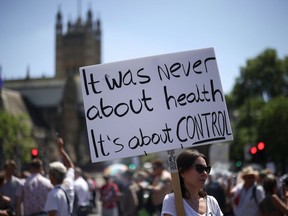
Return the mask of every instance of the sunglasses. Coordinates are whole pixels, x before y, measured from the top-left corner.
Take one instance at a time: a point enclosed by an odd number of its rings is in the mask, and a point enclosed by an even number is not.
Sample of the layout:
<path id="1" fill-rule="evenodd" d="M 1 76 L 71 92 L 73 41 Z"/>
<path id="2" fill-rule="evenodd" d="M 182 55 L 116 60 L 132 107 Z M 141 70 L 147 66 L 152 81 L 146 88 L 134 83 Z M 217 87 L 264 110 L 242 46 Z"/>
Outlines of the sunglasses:
<path id="1" fill-rule="evenodd" d="M 209 174 L 211 170 L 211 166 L 208 166 L 206 167 L 200 164 L 197 164 L 193 165 L 193 166 L 198 173 L 200 174 L 204 172 L 204 169 L 206 173 Z"/>

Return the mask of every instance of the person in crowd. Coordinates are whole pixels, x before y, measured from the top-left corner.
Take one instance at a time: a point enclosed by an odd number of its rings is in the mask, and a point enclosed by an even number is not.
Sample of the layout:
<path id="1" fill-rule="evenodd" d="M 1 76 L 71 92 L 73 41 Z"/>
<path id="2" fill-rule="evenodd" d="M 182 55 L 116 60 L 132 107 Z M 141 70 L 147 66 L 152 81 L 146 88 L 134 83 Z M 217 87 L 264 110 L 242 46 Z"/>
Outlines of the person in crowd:
<path id="1" fill-rule="evenodd" d="M 240 174 L 243 180 L 243 182 L 238 184 L 234 187 L 232 188 L 230 192 L 230 196 L 233 196 L 234 204 L 234 210 L 235 216 L 241 216 L 245 215 L 254 216 L 259 216 L 260 214 L 259 204 L 263 199 L 265 195 L 263 187 L 261 185 L 257 185 L 256 181 L 257 179 L 258 171 L 254 170 L 252 166 L 247 166 L 242 169 L 241 174 Z"/>
<path id="2" fill-rule="evenodd" d="M 98 211 L 98 207 L 97 203 L 98 195 L 97 197 L 98 189 L 99 191 L 98 185 L 96 181 L 95 176 L 91 176 L 87 178 L 87 180 L 90 192 L 90 206 L 92 206 L 92 212 L 93 212 L 97 213 Z"/>
<path id="3" fill-rule="evenodd" d="M 138 211 L 139 215 L 146 215 L 148 214 L 146 209 L 145 206 L 149 192 L 146 188 L 149 183 L 148 181 L 149 177 L 149 175 L 146 171 L 142 170 L 137 170 L 133 175 L 133 179 L 135 186 L 137 194 L 138 202 Z"/>
<path id="4" fill-rule="evenodd" d="M 151 210 L 149 209 L 151 206 L 148 206 L 148 210 L 150 214 L 156 213 L 157 216 L 161 214 L 162 207 L 164 196 L 172 191 L 172 180 L 170 172 L 168 172 L 165 168 L 163 161 L 158 159 L 155 159 L 152 163 L 152 181 L 148 188 L 150 191 L 150 195 L 151 199 L 152 200 L 148 200 L 148 204 L 151 205 L 152 203 L 152 207 Z"/>
<path id="5" fill-rule="evenodd" d="M 288 177 L 285 177 L 282 182 L 281 198 L 285 203 L 288 207 Z"/>
<path id="6" fill-rule="evenodd" d="M 64 216 L 71 215 L 73 210 L 74 192 L 74 176 L 75 178 L 74 164 L 67 153 L 64 149 L 64 143 L 62 138 L 57 138 L 57 142 L 59 150 L 60 155 L 64 163 L 57 161 L 53 162 L 49 164 L 49 178 L 54 187 L 48 194 L 47 199 L 44 210 L 47 212 L 49 216 Z"/>
<path id="7" fill-rule="evenodd" d="M 261 170 L 260 170 L 257 178 L 256 181 L 258 185 L 263 185 L 263 182 L 267 175 L 268 176 L 269 174 L 273 174 L 272 173 L 269 169 L 263 169 Z"/>
<path id="8" fill-rule="evenodd" d="M 49 179 L 42 175 L 43 171 L 43 162 L 38 158 L 36 158 L 31 161 L 30 166 L 30 171 L 31 175 L 25 179 L 24 184 L 20 186 L 17 192 L 16 216 L 23 216 L 21 208 L 23 203 L 24 215 L 43 216 L 48 215 L 44 210 L 45 205 L 47 196 L 49 192 L 53 187 Z"/>
<path id="9" fill-rule="evenodd" d="M 11 199 L 7 196 L 0 194 L 0 216 L 9 216 L 10 211 L 11 207 Z M 0 175 L 0 187 L 4 184 L 5 178 L 4 172 L 1 172 Z"/>
<path id="10" fill-rule="evenodd" d="M 83 177 L 81 168 L 77 167 L 75 169 L 75 177 L 74 186 L 75 194 L 74 207 L 74 211 L 75 215 L 80 216 L 87 216 L 90 210 L 90 192 L 88 183 Z"/>
<path id="11" fill-rule="evenodd" d="M 24 170 L 21 172 L 21 178 L 24 179 L 28 178 L 30 175 L 31 177 L 31 175 L 30 171 Z"/>
<path id="12" fill-rule="evenodd" d="M 104 185 L 100 188 L 100 200 L 102 203 L 102 216 L 117 216 L 119 215 L 118 202 L 120 195 L 120 191 L 118 185 L 112 181 L 111 180 L 110 176 L 106 175 L 103 176 L 103 177 L 105 181 Z"/>
<path id="13" fill-rule="evenodd" d="M 226 205 L 226 199 L 225 190 L 224 186 L 220 184 L 220 183 L 216 178 L 215 180 L 215 176 L 211 175 L 208 175 L 208 181 L 206 185 L 205 183 L 205 190 L 207 193 L 209 195 L 214 196 L 217 201 L 220 207 L 222 212 L 224 212 Z"/>
<path id="14" fill-rule="evenodd" d="M 121 193 L 121 196 L 119 200 L 119 205 L 121 216 L 138 216 L 139 199 L 138 198 L 137 194 L 140 189 L 139 185 L 134 181 L 133 177 L 133 173 L 129 170 L 128 170 L 121 175 L 121 181 L 122 181 L 124 185 L 123 189 Z"/>
<path id="15" fill-rule="evenodd" d="M 263 186 L 265 193 L 265 197 L 259 204 L 260 209 L 262 216 L 281 216 L 288 215 L 288 207 L 280 198 L 277 194 L 278 189 L 276 177 L 272 174 L 268 174 L 263 181 Z"/>
<path id="16" fill-rule="evenodd" d="M 207 179 L 211 169 L 211 166 L 206 165 L 208 164 L 206 157 L 198 151 L 189 149 L 185 150 L 179 154 L 176 161 L 177 163 L 179 175 L 180 185 L 184 210 L 187 216 L 200 215 L 208 215 L 219 216 L 223 215 L 217 201 L 213 196 L 207 195 L 204 188 L 205 186 L 205 182 Z M 177 210 L 175 204 L 175 193 L 170 193 L 165 196 L 163 203 L 163 206 L 161 216 L 177 216 Z"/>
<path id="17" fill-rule="evenodd" d="M 222 179 L 221 181 L 224 188 L 225 200 L 226 200 L 225 202 L 224 209 L 221 208 L 221 204 L 218 202 L 222 212 L 223 212 L 224 216 L 234 216 L 234 211 L 233 207 L 234 207 L 233 201 L 233 197 L 231 197 L 231 188 L 236 185 L 236 181 L 238 173 L 232 173 L 228 174 L 222 174 Z M 215 198 L 217 199 L 216 196 Z"/>
<path id="18" fill-rule="evenodd" d="M 16 206 L 16 193 L 22 182 L 23 181 L 19 178 L 15 176 L 16 168 L 17 168 L 16 164 L 14 160 L 7 160 L 4 165 L 4 168 L 5 178 L 4 182 L 0 188 L 0 194 L 4 196 L 9 197 L 11 201 L 11 210 L 10 208 L 11 213 L 15 214 Z"/>

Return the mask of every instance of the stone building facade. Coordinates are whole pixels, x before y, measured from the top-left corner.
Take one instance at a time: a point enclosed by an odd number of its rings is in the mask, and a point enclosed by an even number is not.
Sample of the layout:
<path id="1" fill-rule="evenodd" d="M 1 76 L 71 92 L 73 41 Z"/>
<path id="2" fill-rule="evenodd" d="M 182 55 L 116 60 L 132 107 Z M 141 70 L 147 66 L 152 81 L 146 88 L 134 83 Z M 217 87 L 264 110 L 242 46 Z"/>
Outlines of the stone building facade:
<path id="1" fill-rule="evenodd" d="M 26 78 L 19 80 L 5 80 L 4 84 L 4 88 L 10 89 L 19 92 L 21 95 L 33 122 L 33 128 L 39 132 L 34 135 L 39 148 L 40 156 L 49 161 L 56 159 L 57 151 L 55 147 L 55 134 L 57 133 L 64 138 L 68 152 L 72 157 L 73 161 L 77 162 L 78 166 L 90 162 L 90 157 L 88 139 L 87 135 L 79 73 L 79 67 L 101 63 L 101 24 L 99 19 L 93 20 L 92 10 L 88 10 L 86 19 L 84 21 L 79 16 L 76 21 L 68 21 L 66 29 L 64 27 L 62 18 L 62 14 L 59 10 L 56 15 L 55 36 L 55 76 L 48 78 L 44 77 L 34 79 L 30 78 L 28 70 Z"/>

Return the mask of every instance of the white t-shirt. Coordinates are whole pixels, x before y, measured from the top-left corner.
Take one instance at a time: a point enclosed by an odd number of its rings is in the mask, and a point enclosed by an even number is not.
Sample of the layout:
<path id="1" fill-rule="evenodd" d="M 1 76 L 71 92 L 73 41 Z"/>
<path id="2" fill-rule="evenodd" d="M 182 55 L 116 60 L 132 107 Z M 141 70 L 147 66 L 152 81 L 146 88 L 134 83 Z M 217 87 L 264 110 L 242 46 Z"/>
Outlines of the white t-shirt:
<path id="1" fill-rule="evenodd" d="M 81 177 L 80 175 L 74 182 L 75 195 L 77 195 L 78 202 L 78 206 L 87 206 L 89 205 L 90 197 L 90 193 L 89 186 L 86 180 Z"/>
<path id="2" fill-rule="evenodd" d="M 67 170 L 66 177 L 64 180 L 62 185 L 55 185 L 55 187 L 48 193 L 46 202 L 44 210 L 47 212 L 55 210 L 57 211 L 57 216 L 68 216 L 69 214 L 69 209 L 71 213 L 72 212 L 74 196 L 74 170 L 75 169 L 71 168 Z M 69 199 L 70 207 L 71 208 L 68 207 L 67 198 Z M 65 194 L 66 191 L 66 196 Z"/>
<path id="3" fill-rule="evenodd" d="M 259 185 L 257 187 L 256 185 L 251 187 L 247 190 L 244 189 L 242 184 L 240 188 L 239 186 L 234 193 L 234 199 L 238 199 L 240 201 L 236 204 L 234 208 L 234 212 L 236 216 L 248 215 L 251 216 L 258 216 L 260 213 L 260 211 L 258 203 L 259 203 L 264 199 L 265 195 L 265 193 L 263 187 Z M 255 186 L 255 194 L 256 198 L 253 195 L 253 189 Z M 257 199 L 257 203 L 256 200 L 254 199 Z"/>
<path id="4" fill-rule="evenodd" d="M 171 193 L 166 195 L 163 201 L 163 205 L 161 215 L 165 214 L 163 213 L 169 214 L 173 216 L 177 216 L 177 214 L 175 204 L 175 200 L 174 193 Z M 212 196 L 207 195 L 206 197 L 207 203 L 207 213 L 202 214 L 201 216 L 223 216 L 223 215 L 216 199 Z M 200 214 L 193 209 L 186 201 L 185 199 L 181 199 L 183 200 L 183 204 L 186 216 L 199 216 Z"/>

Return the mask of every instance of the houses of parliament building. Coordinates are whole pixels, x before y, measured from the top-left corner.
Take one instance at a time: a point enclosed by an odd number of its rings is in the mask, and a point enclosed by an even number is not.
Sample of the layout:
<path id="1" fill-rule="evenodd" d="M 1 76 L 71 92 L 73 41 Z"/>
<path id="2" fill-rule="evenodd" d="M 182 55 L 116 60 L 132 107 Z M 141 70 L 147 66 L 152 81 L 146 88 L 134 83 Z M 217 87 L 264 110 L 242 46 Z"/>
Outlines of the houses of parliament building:
<path id="1" fill-rule="evenodd" d="M 79 67 L 101 63 L 101 24 L 99 19 L 93 20 L 92 10 L 88 9 L 86 17 L 83 21 L 80 16 L 75 22 L 68 21 L 66 29 L 64 27 L 61 10 L 56 13 L 55 38 L 55 77 L 30 78 L 28 70 L 25 79 L 17 80 L 5 80 L 1 93 L 3 107 L 5 111 L 17 113 L 20 110 L 28 113 L 35 140 L 39 149 L 40 155 L 48 161 L 54 160 L 57 154 L 57 149 L 55 145 L 55 134 L 57 133 L 65 140 L 65 146 L 73 161 L 77 161 L 77 165 L 85 164 L 91 161 L 86 126 L 80 81 L 79 72 Z"/>
<path id="2" fill-rule="evenodd" d="M 31 78 L 28 70 L 25 78 L 16 80 L 5 80 L 3 89 L 0 82 L 0 111 L 3 110 L 13 115 L 22 114 L 28 114 L 28 122 L 32 131 L 33 139 L 33 143 L 37 146 L 40 157 L 46 165 L 51 161 L 59 159 L 58 149 L 56 145 L 56 133 L 64 138 L 65 148 L 76 165 L 86 169 L 105 166 L 105 163 L 95 165 L 91 164 L 90 153 L 86 124 L 81 87 L 80 83 L 79 68 L 83 66 L 101 64 L 101 23 L 99 19 L 93 20 L 92 10 L 88 10 L 84 21 L 79 16 L 75 22 L 68 21 L 66 28 L 64 26 L 61 11 L 56 12 L 55 33 L 55 73 L 54 77 Z M 21 158 L 24 154 L 16 147 L 22 143 L 12 143 L 14 152 L 13 157 L 17 164 L 21 164 Z M 3 165 L 5 159 L 11 159 L 10 156 L 3 155 L 4 151 L 0 149 L 0 169 Z M 0 148 L 2 148 L 1 142 L 0 138 Z"/>

